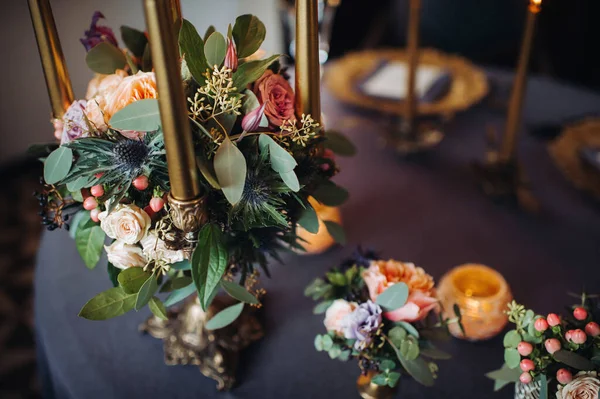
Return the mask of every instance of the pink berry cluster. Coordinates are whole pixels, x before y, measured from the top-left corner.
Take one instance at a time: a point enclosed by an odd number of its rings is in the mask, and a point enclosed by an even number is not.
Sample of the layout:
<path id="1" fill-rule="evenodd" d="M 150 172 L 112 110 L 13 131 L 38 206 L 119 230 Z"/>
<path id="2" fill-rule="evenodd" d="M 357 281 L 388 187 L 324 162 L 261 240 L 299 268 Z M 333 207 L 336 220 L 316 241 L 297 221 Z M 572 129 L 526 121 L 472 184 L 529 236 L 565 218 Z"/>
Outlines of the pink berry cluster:
<path id="1" fill-rule="evenodd" d="M 100 184 L 92 186 L 90 189 L 82 189 L 82 195 L 84 199 L 83 204 L 83 209 L 90 211 L 90 217 L 94 222 L 98 223 L 101 210 L 97 199 L 105 194 L 104 186 Z M 161 210 L 164 206 L 164 201 L 162 197 L 158 197 L 154 196 L 150 201 L 148 206 L 144 210 L 151 216 Z M 132 181 L 132 185 L 139 191 L 145 191 L 149 186 L 149 180 L 147 176 L 142 175 L 137 177 Z M 103 173 L 96 174 L 96 178 L 102 177 Z"/>
<path id="2" fill-rule="evenodd" d="M 563 322 L 557 314 L 551 313 L 544 317 L 537 318 L 534 323 L 534 329 L 543 337 L 543 347 L 537 348 L 530 342 L 523 341 L 518 344 L 517 350 L 523 358 L 520 363 L 520 368 L 522 372 L 519 379 L 522 383 L 527 384 L 531 382 L 536 373 L 544 372 L 552 363 L 560 363 L 552 356 L 561 349 L 576 351 L 590 340 L 600 336 L 600 325 L 589 319 L 588 311 L 583 307 L 576 307 L 573 311 L 573 317 L 578 325 L 584 326 L 584 328 L 569 328 L 571 323 Z M 566 368 L 562 367 L 556 371 L 556 380 L 561 384 L 568 384 L 573 378 L 572 372 Z"/>

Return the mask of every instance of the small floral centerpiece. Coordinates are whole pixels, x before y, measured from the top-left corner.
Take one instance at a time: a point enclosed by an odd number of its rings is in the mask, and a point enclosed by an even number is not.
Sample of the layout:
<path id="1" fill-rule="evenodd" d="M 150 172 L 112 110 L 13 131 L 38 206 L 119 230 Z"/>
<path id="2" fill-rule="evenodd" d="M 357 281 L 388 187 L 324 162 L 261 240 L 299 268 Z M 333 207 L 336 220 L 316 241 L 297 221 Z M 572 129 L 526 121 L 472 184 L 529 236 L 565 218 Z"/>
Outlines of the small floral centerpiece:
<path id="1" fill-rule="evenodd" d="M 543 399 L 554 396 L 558 399 L 594 399 L 599 397 L 600 381 L 598 374 L 600 370 L 600 308 L 598 301 L 594 297 L 582 294 L 580 304 L 572 306 L 569 314 L 564 317 L 552 312 L 546 316 L 536 315 L 533 310 L 527 309 L 522 305 L 512 302 L 507 311 L 510 322 L 515 324 L 515 329 L 509 331 L 504 337 L 505 363 L 501 369 L 488 373 L 488 377 L 495 380 L 495 389 L 497 390 L 512 382 L 517 383 L 515 398 L 533 397 Z M 528 392 L 537 396 L 527 396 Z"/>
<path id="2" fill-rule="evenodd" d="M 206 328 L 220 328 L 232 322 L 246 305 L 258 306 L 259 289 L 254 288 L 259 268 L 269 276 L 267 257 L 278 259 L 278 250 L 303 248 L 295 232 L 298 225 L 315 234 L 319 227 L 319 221 L 309 200 L 335 207 L 346 201 L 347 191 L 330 181 L 338 171 L 333 155 L 338 147 L 347 155 L 353 146 L 339 134 L 324 131 L 311 115 L 296 115 L 294 92 L 276 54 L 263 60 L 256 55 L 266 35 L 264 24 L 253 15 L 240 15 L 224 36 L 211 26 L 202 38 L 190 22 L 183 20 L 178 23 L 181 77 L 186 93 L 189 119 L 205 208 L 205 222 L 197 237 L 190 237 L 174 225 L 169 212 L 168 194 L 170 185 L 158 104 L 158 95 L 148 37 L 144 32 L 125 26 L 121 28 L 123 48 L 109 27 L 99 25 L 102 14 L 96 13 L 82 43 L 87 51 L 86 64 L 96 74 L 89 84 L 85 99 L 74 101 L 61 119 L 53 121 L 59 143 L 33 147 L 44 162 L 44 191 L 38 194 L 43 222 L 49 230 L 70 229 L 80 255 L 88 268 L 95 268 L 105 250 L 108 260 L 108 275 L 114 287 L 94 296 L 81 310 L 80 316 L 92 320 L 108 319 L 147 306 L 159 318 L 166 318 L 166 308 L 196 293 L 204 310 L 222 289 L 239 302 L 210 319 Z M 324 225 L 339 237 L 343 234 L 339 225 L 330 221 Z M 160 292 L 169 294 L 164 301 L 156 294 Z"/>
<path id="3" fill-rule="evenodd" d="M 327 352 L 331 358 L 345 361 L 351 358 L 356 359 L 363 375 L 371 375 L 373 384 L 394 388 L 404 372 L 425 386 L 433 385 L 438 368 L 434 360 L 450 359 L 449 355 L 436 347 L 433 342 L 448 337 L 448 323 L 460 323 L 460 314 L 456 307 L 457 317 L 453 319 L 442 319 L 433 278 L 421 268 L 414 265 L 393 260 L 382 260 L 372 252 L 363 252 L 359 250 L 355 256 L 327 273 L 324 278 L 315 279 L 306 289 L 305 294 L 321 302 L 313 309 L 316 314 L 325 313 L 324 323 L 327 333 L 316 336 L 315 344 L 316 350 Z"/>

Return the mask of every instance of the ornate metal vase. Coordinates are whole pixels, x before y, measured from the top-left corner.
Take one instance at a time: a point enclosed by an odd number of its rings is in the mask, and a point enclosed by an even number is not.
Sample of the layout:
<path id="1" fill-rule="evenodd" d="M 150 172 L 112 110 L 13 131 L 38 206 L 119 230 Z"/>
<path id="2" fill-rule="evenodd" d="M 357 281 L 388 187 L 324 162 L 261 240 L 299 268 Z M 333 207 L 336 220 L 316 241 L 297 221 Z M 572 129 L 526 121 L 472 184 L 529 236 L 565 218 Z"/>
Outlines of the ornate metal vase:
<path id="1" fill-rule="evenodd" d="M 374 371 L 370 371 L 365 375 L 360 375 L 357 380 L 357 389 L 361 398 L 366 399 L 392 399 L 395 395 L 398 390 L 398 384 L 396 387 L 392 388 L 388 386 L 382 386 L 374 384 L 372 380 L 378 373 Z"/>
<path id="2" fill-rule="evenodd" d="M 528 384 L 524 384 L 520 382 L 515 383 L 515 392 L 514 399 L 540 399 L 541 383 L 538 381 L 535 382 L 532 382 Z"/>

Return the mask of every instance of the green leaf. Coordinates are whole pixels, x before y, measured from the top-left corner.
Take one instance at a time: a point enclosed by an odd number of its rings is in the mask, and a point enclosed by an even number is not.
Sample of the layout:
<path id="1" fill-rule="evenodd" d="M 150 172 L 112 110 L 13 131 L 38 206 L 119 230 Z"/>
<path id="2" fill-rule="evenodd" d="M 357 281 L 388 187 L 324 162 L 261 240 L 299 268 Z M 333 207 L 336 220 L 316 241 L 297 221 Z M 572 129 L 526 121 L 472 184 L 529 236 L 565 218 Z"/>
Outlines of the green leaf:
<path id="1" fill-rule="evenodd" d="M 74 215 L 71 219 L 69 233 L 72 239 L 75 239 L 76 233 L 80 226 L 85 226 L 90 220 L 90 212 L 85 210 L 81 210 Z"/>
<path id="2" fill-rule="evenodd" d="M 204 42 L 193 25 L 185 19 L 183 19 L 179 35 L 180 55 L 185 58 L 188 67 L 193 77 L 200 85 L 204 85 L 205 78 L 203 75 L 209 68 L 204 51 Z"/>
<path id="3" fill-rule="evenodd" d="M 119 130 L 130 130 L 146 132 L 159 130 L 161 124 L 160 113 L 157 99 L 144 99 L 142 100 L 135 101 L 117 112 L 112 116 L 109 122 L 112 128 Z"/>
<path id="4" fill-rule="evenodd" d="M 107 271 L 110 280 L 113 285 L 113 287 L 119 287 L 118 278 L 119 273 L 120 275 L 121 269 L 117 268 L 109 262 L 107 264 Z"/>
<path id="5" fill-rule="evenodd" d="M 168 320 L 166 309 L 164 304 L 156 297 L 152 297 L 149 302 L 148 304 L 151 311 L 154 315 L 160 319 L 164 320 Z"/>
<path id="6" fill-rule="evenodd" d="M 216 28 L 212 25 L 210 25 L 207 29 L 203 37 L 203 41 L 206 42 L 212 33 L 216 32 Z"/>
<path id="7" fill-rule="evenodd" d="M 229 138 L 225 138 L 216 153 L 214 159 L 214 167 L 217 178 L 223 192 L 228 201 L 233 205 L 237 204 L 240 200 L 242 196 L 245 184 L 247 169 L 246 161 L 244 156 L 240 150 L 233 144 Z"/>
<path id="8" fill-rule="evenodd" d="M 438 360 L 447 360 L 451 359 L 451 355 L 432 346 L 431 344 L 431 347 L 425 348 L 421 348 L 420 350 L 420 354 L 431 359 Z"/>
<path id="9" fill-rule="evenodd" d="M 333 341 L 330 335 L 323 335 L 322 338 L 323 346 L 323 350 L 328 351 L 333 347 Z"/>
<path id="10" fill-rule="evenodd" d="M 395 327 L 394 327 L 389 331 L 388 336 L 392 343 L 397 347 L 399 347 L 404 340 L 405 340 L 407 336 L 407 332 L 404 328 L 397 326 Z"/>
<path id="11" fill-rule="evenodd" d="M 239 59 L 240 58 L 245 58 L 255 53 L 260 47 L 266 36 L 266 29 L 263 23 L 256 17 L 250 14 L 246 14 L 238 17 L 233 28 L 232 33 L 236 46 Z"/>
<path id="12" fill-rule="evenodd" d="M 525 328 L 526 327 L 534 321 L 535 317 L 535 313 L 531 310 L 527 310 L 523 319 L 522 324 Z"/>
<path id="13" fill-rule="evenodd" d="M 323 342 L 322 337 L 321 335 L 317 335 L 315 338 L 314 343 L 315 349 L 320 352 L 321 351 L 323 351 Z"/>
<path id="14" fill-rule="evenodd" d="M 150 300 L 158 290 L 157 278 L 153 275 L 145 281 L 141 287 L 138 293 L 137 298 L 135 305 L 135 310 L 139 310 L 145 306 Z"/>
<path id="15" fill-rule="evenodd" d="M 257 298 L 240 285 L 233 282 L 222 280 L 221 285 L 226 292 L 232 297 L 242 302 L 250 304 L 258 304 L 259 302 Z"/>
<path id="16" fill-rule="evenodd" d="M 204 160 L 199 157 L 196 158 L 198 168 L 203 176 L 206 180 L 211 186 L 212 187 L 217 190 L 221 190 L 221 186 L 219 184 L 217 180 L 214 176 L 212 172 L 209 168 L 209 165 Z"/>
<path id="17" fill-rule="evenodd" d="M 121 35 L 124 43 L 134 56 L 139 57 L 143 57 L 146 46 L 148 42 L 147 38 L 144 32 L 138 30 L 127 26 L 121 26 Z"/>
<path id="18" fill-rule="evenodd" d="M 334 345 L 329 351 L 328 353 L 331 359 L 335 359 L 339 357 L 340 356 L 342 352 L 340 347 L 338 345 Z"/>
<path id="19" fill-rule="evenodd" d="M 329 301 L 325 301 L 318 304 L 313 308 L 313 314 L 317 315 L 320 314 L 324 314 L 331 305 L 334 302 L 331 300 L 327 300 Z"/>
<path id="20" fill-rule="evenodd" d="M 331 221 L 324 221 L 324 223 L 328 231 L 328 232 L 335 241 L 340 244 L 345 245 L 346 243 L 346 239 L 345 232 L 342 226 L 339 224 L 335 222 Z"/>
<path id="21" fill-rule="evenodd" d="M 91 182 L 95 180 L 95 177 L 90 178 L 89 176 L 82 176 L 72 181 L 69 181 L 66 185 L 68 190 L 72 193 L 81 190 L 82 188 L 89 187 L 91 186 Z"/>
<path id="22" fill-rule="evenodd" d="M 538 379 L 540 383 L 540 394 L 539 399 L 548 399 L 548 383 L 546 375 L 542 373 L 542 374 L 539 375 Z"/>
<path id="23" fill-rule="evenodd" d="M 342 156 L 354 156 L 356 153 L 356 149 L 353 143 L 340 133 L 333 131 L 326 131 L 325 138 L 326 136 L 325 146 L 336 154 Z"/>
<path id="24" fill-rule="evenodd" d="M 204 325 L 207 330 L 214 330 L 222 328 L 227 326 L 234 322 L 241 314 L 244 307 L 244 303 L 240 302 L 221 311 L 214 316 Z"/>
<path id="25" fill-rule="evenodd" d="M 417 340 L 413 336 L 409 335 L 406 339 L 402 341 L 399 348 L 400 352 L 405 359 L 409 361 L 415 360 L 420 354 L 419 346 Z"/>
<path id="26" fill-rule="evenodd" d="M 61 146 L 52 152 L 46 159 L 44 165 L 44 179 L 47 184 L 54 184 L 65 178 L 70 171 L 73 160 L 73 153 L 71 149 L 65 146 Z"/>
<path id="27" fill-rule="evenodd" d="M 375 375 L 371 380 L 372 383 L 379 386 L 384 386 L 388 385 L 388 376 L 385 374 L 387 373 L 379 373 Z"/>
<path id="28" fill-rule="evenodd" d="M 347 200 L 348 196 L 348 192 L 343 188 L 330 181 L 326 181 L 319 186 L 312 195 L 316 200 L 327 206 L 333 207 L 341 205 Z"/>
<path id="29" fill-rule="evenodd" d="M 506 348 L 504 354 L 504 358 L 506 365 L 510 368 L 515 368 L 519 366 L 521 359 L 520 355 L 516 349 L 510 348 Z"/>
<path id="30" fill-rule="evenodd" d="M 100 259 L 105 239 L 105 233 L 99 225 L 90 220 L 84 224 L 79 226 L 75 235 L 75 239 L 76 247 L 85 264 L 90 269 L 94 269 Z"/>
<path id="31" fill-rule="evenodd" d="M 192 256 L 192 276 L 195 284 L 198 291 L 200 303 L 204 311 L 208 306 L 212 293 L 218 285 L 226 269 L 228 260 L 227 253 L 222 240 L 222 233 L 219 226 L 214 224 L 207 224 L 199 231 L 198 244 Z"/>
<path id="32" fill-rule="evenodd" d="M 418 382 L 425 386 L 432 386 L 434 383 L 434 377 L 429 367 L 429 364 L 421 357 L 419 357 L 414 360 L 409 360 L 405 358 L 397 347 L 388 339 L 388 342 L 396 354 L 397 357 L 401 364 L 407 372 L 409 374 Z"/>
<path id="33" fill-rule="evenodd" d="M 177 262 L 171 265 L 172 270 L 173 269 L 182 271 L 191 270 L 191 262 L 188 260 L 182 260 L 184 261 Z"/>
<path id="34" fill-rule="evenodd" d="M 496 392 L 500 390 L 506 386 L 511 384 L 511 382 L 509 381 L 498 380 L 494 380 L 494 392 Z"/>
<path id="35" fill-rule="evenodd" d="M 119 275 L 118 280 L 119 284 L 127 294 L 137 294 L 140 290 L 143 284 L 151 277 L 151 273 L 144 271 L 142 267 L 130 267 L 123 270 Z"/>
<path id="36" fill-rule="evenodd" d="M 319 229 L 319 221 L 316 212 L 312 206 L 309 203 L 304 210 L 299 220 L 298 219 L 298 224 L 310 233 L 314 234 L 318 233 Z"/>
<path id="37" fill-rule="evenodd" d="M 92 71 L 101 74 L 114 74 L 117 69 L 124 69 L 127 63 L 126 57 L 122 51 L 110 43 L 103 42 L 98 44 L 88 51 L 86 58 L 86 64 Z"/>
<path id="38" fill-rule="evenodd" d="M 511 330 L 505 334 L 503 341 L 503 344 L 505 348 L 517 348 L 518 344 L 522 341 L 522 337 L 521 336 L 516 330 Z"/>
<path id="39" fill-rule="evenodd" d="M 401 375 L 397 372 L 390 372 L 388 375 L 388 386 L 392 388 L 393 388 L 397 385 Z"/>
<path id="40" fill-rule="evenodd" d="M 293 171 L 298 164 L 292 155 L 278 144 L 267 134 L 261 134 L 259 137 L 259 145 L 262 155 L 268 150 L 270 159 L 271 166 L 273 170 L 281 174 L 282 173 Z"/>
<path id="41" fill-rule="evenodd" d="M 396 364 L 394 361 L 387 359 L 386 359 L 380 362 L 380 370 L 387 371 L 393 370 L 396 368 Z"/>
<path id="42" fill-rule="evenodd" d="M 402 282 L 391 285 L 387 289 L 377 296 L 376 303 L 382 307 L 386 310 L 391 311 L 395 310 L 405 305 L 408 298 L 408 286 Z"/>
<path id="43" fill-rule="evenodd" d="M 136 299 L 137 294 L 128 294 L 120 287 L 114 287 L 97 295 L 86 303 L 80 311 L 78 316 L 90 320 L 104 320 L 119 316 L 133 309 Z"/>
<path id="44" fill-rule="evenodd" d="M 339 356 L 338 357 L 339 360 L 342 361 L 346 361 L 350 359 L 352 352 L 349 350 L 343 350 Z"/>
<path id="45" fill-rule="evenodd" d="M 144 50 L 144 52 L 142 58 L 142 70 L 146 72 L 148 72 L 152 71 L 153 66 L 150 46 L 151 45 L 147 44 Z"/>
<path id="46" fill-rule="evenodd" d="M 418 339 L 420 338 L 420 335 L 417 329 L 411 324 L 407 322 L 403 321 L 399 321 L 395 323 L 395 324 L 403 328 L 411 335 Z"/>
<path id="47" fill-rule="evenodd" d="M 193 283 L 192 278 L 187 276 L 182 276 L 180 277 L 176 277 L 169 280 L 161 287 L 159 292 L 163 293 L 166 292 L 171 292 L 188 286 Z"/>
<path id="48" fill-rule="evenodd" d="M 167 308 L 174 305 L 185 299 L 196 292 L 197 290 L 194 284 L 191 284 L 186 287 L 173 291 L 167 298 L 164 303 Z"/>
<path id="49" fill-rule="evenodd" d="M 344 286 L 348 284 L 344 274 L 340 272 L 336 271 L 331 271 L 333 272 L 328 272 L 327 271 L 326 276 L 330 283 L 336 286 Z"/>
<path id="50" fill-rule="evenodd" d="M 558 361 L 576 369 L 584 371 L 594 370 L 595 368 L 594 364 L 588 359 L 574 352 L 571 352 L 567 350 L 559 350 L 553 354 L 554 358 Z"/>
<path id="51" fill-rule="evenodd" d="M 261 77 L 271 64 L 277 60 L 281 56 L 277 54 L 270 57 L 264 60 L 251 61 L 241 64 L 233 75 L 234 86 L 241 92 L 247 87 L 247 85 L 254 82 Z"/>
<path id="52" fill-rule="evenodd" d="M 208 65 L 211 67 L 215 66 L 220 67 L 224 60 L 226 55 L 227 49 L 227 44 L 225 39 L 221 33 L 217 32 L 213 32 L 207 40 L 206 40 L 204 48 L 205 55 Z"/>
<path id="53" fill-rule="evenodd" d="M 292 170 L 293 171 L 279 173 L 281 178 L 288 188 L 290 188 L 293 192 L 297 192 L 300 190 L 300 186 L 298 178 L 295 172 Z"/>

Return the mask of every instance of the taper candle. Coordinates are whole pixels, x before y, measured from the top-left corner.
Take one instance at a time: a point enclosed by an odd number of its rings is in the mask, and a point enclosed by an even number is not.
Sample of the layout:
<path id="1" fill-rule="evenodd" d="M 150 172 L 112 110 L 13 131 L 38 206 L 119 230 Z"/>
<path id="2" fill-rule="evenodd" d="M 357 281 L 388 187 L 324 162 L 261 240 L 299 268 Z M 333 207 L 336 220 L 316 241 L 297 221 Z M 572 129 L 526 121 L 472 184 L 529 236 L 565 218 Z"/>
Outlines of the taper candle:
<path id="1" fill-rule="evenodd" d="M 421 0 L 410 0 L 409 5 L 410 9 L 409 16 L 407 38 L 407 57 L 408 61 L 407 86 L 407 92 L 405 110 L 405 116 L 404 125 L 412 133 L 414 129 L 414 121 L 417 111 L 417 97 L 415 91 L 417 73 L 419 61 L 419 38 L 420 16 Z"/>
<path id="2" fill-rule="evenodd" d="M 310 114 L 315 121 L 321 124 L 320 81 L 319 44 L 318 9 L 318 0 L 296 0 L 296 48 L 295 55 L 296 59 L 295 74 L 296 113 L 299 118 L 302 114 Z"/>
<path id="3" fill-rule="evenodd" d="M 523 40 L 510 100 L 505 131 L 499 154 L 499 160 L 504 163 L 508 163 L 516 157 L 517 149 L 517 140 L 519 128 L 521 120 L 524 96 L 527 84 L 527 73 L 533 40 L 537 15 L 541 10 L 541 6 L 542 0 L 528 0 L 530 1 Z"/>
<path id="4" fill-rule="evenodd" d="M 72 87 L 58 35 L 49 0 L 29 0 L 28 3 L 32 22 L 34 29 L 47 87 L 49 97 L 51 105 L 53 119 L 60 119 L 74 100 Z"/>
<path id="5" fill-rule="evenodd" d="M 183 84 L 180 73 L 179 54 L 173 23 L 173 15 L 171 7 L 171 0 L 144 0 L 147 27 L 149 35 L 153 62 L 156 76 L 159 98 L 158 98 L 164 138 L 172 197 L 177 200 L 190 200 L 199 197 L 201 193 L 199 184 L 190 124 L 187 113 L 187 103 L 184 95 Z"/>

